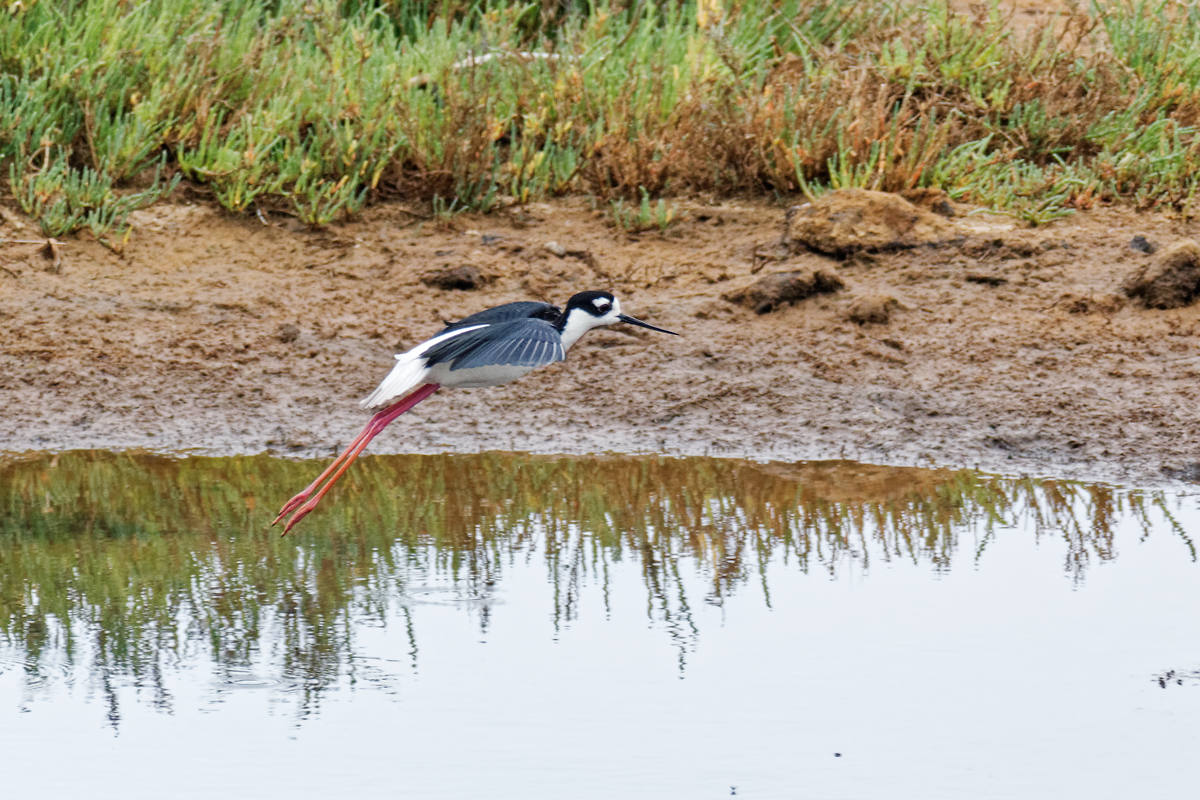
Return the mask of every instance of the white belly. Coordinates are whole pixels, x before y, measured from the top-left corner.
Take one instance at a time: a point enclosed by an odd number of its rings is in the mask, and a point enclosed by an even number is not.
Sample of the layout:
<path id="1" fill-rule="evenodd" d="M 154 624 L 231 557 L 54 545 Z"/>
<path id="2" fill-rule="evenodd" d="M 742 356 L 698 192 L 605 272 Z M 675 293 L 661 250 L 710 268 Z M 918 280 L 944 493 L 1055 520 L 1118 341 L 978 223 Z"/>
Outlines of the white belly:
<path id="1" fill-rule="evenodd" d="M 448 387 L 468 388 L 498 385 L 513 381 L 531 372 L 536 367 L 528 366 L 497 365 L 451 370 L 448 364 L 442 363 L 430 368 L 426 381 Z"/>

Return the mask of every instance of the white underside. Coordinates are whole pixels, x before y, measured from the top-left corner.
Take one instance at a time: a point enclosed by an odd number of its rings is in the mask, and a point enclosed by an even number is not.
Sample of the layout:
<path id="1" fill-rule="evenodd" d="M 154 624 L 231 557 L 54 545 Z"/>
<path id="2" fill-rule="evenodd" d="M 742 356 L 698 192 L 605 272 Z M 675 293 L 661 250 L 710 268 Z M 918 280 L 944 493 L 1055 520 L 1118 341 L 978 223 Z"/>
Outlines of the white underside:
<path id="1" fill-rule="evenodd" d="M 449 364 L 442 363 L 435 366 L 428 371 L 427 381 L 450 387 L 466 388 L 492 386 L 507 383 L 522 377 L 536 368 L 532 366 L 519 366 L 511 365 L 489 366 L 452 370 Z"/>

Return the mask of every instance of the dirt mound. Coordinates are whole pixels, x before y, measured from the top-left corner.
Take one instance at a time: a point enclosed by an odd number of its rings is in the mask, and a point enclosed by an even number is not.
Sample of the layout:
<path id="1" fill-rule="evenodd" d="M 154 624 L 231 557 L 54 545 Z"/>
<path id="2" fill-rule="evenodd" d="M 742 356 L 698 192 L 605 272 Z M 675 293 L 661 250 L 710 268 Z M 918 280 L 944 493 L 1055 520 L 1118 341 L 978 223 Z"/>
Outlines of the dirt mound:
<path id="1" fill-rule="evenodd" d="M 785 239 L 793 251 L 809 250 L 841 257 L 860 251 L 878 252 L 941 244 L 960 238 L 954 227 L 942 217 L 918 207 L 899 195 L 859 189 L 843 189 L 826 194 L 811 203 L 793 207 L 788 213 Z"/>
<path id="2" fill-rule="evenodd" d="M 1124 283 L 1122 289 L 1129 297 L 1139 299 L 1148 308 L 1168 309 L 1182 307 L 1191 303 L 1200 291 L 1200 245 L 1190 238 L 1176 243 L 1163 251 L 1150 262 L 1137 269 Z"/>

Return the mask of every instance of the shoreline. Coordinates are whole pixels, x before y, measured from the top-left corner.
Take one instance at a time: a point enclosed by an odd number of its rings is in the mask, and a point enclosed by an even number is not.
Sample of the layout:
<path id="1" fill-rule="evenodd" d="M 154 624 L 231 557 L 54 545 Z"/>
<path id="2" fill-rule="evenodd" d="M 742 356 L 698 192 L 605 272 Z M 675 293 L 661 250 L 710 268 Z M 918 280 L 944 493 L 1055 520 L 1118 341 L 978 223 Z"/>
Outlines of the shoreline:
<path id="1" fill-rule="evenodd" d="M 778 241 L 784 209 L 757 201 L 686 205 L 685 219 L 666 232 L 633 236 L 614 229 L 582 201 L 571 199 L 438 223 L 416 221 L 402 205 L 375 207 L 358 220 L 314 231 L 278 215 L 267 224 L 185 202 L 137 211 L 135 235 L 121 256 L 84 237 L 65 240 L 53 265 L 35 243 L 0 250 L 0 399 L 6 410 L 0 453 L 97 448 L 179 454 L 274 454 L 289 457 L 327 457 L 351 439 L 367 418 L 356 404 L 389 369 L 392 353 L 435 332 L 443 322 L 513 298 L 562 302 L 575 291 L 600 287 L 615 291 L 630 314 L 684 334 L 675 342 L 622 326 L 590 333 L 559 363 L 504 387 L 440 392 L 385 431 L 366 453 L 515 451 L 554 454 L 704 455 L 766 461 L 847 459 L 883 465 L 974 469 L 1145 486 L 1183 486 L 1200 478 L 1200 306 L 1150 311 L 1119 294 L 1122 279 L 1148 256 L 1128 247 L 1134 235 L 1164 246 L 1189 236 L 1190 225 L 1165 215 L 1111 209 L 1084 213 L 1035 229 L 985 214 L 954 217 L 968 244 L 868 254 L 840 260 L 805 252 L 763 263 L 761 252 Z M 773 271 L 834 270 L 846 286 L 760 315 L 723 298 Z M 438 272 L 466 267 L 478 278 L 472 290 L 435 288 Z M 881 324 L 852 321 L 864 302 L 892 307 Z"/>

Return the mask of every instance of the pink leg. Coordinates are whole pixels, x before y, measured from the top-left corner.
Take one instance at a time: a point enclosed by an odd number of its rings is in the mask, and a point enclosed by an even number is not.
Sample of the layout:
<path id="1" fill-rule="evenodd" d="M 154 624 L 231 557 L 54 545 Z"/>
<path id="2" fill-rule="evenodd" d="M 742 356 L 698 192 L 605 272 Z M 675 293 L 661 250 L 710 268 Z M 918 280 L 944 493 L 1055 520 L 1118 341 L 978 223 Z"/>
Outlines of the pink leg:
<path id="1" fill-rule="evenodd" d="M 310 496 L 351 452 L 355 450 L 375 424 L 378 415 L 374 415 L 360 433 L 352 441 L 311 484 L 288 501 L 282 508 L 272 523 L 272 527 Z"/>
<path id="2" fill-rule="evenodd" d="M 287 521 L 283 531 L 283 536 L 301 519 L 313 510 L 322 498 L 364 449 L 372 439 L 397 418 L 434 393 L 441 387 L 437 384 L 426 384 L 413 391 L 397 403 L 376 413 L 350 444 L 321 474 L 315 481 L 285 504 L 271 525 L 276 524 L 291 511 L 297 512 Z M 317 491 L 327 477 L 327 482 Z M 310 498 L 315 490 L 317 494 Z"/>

